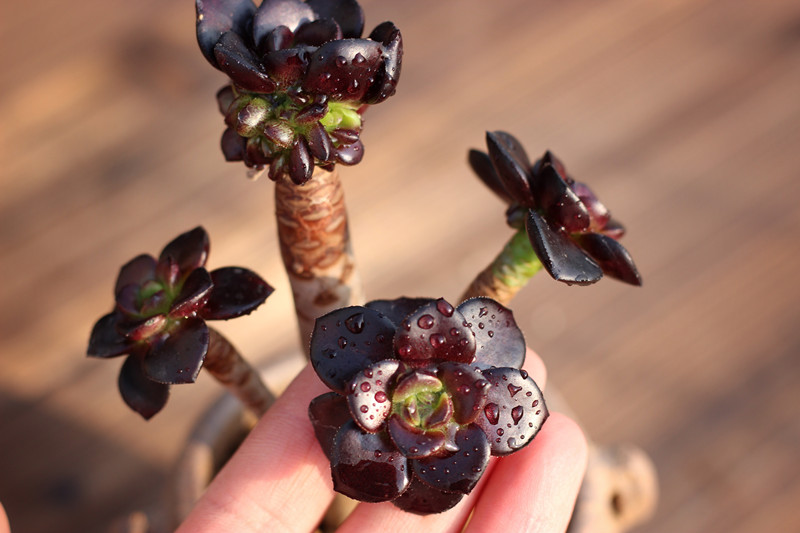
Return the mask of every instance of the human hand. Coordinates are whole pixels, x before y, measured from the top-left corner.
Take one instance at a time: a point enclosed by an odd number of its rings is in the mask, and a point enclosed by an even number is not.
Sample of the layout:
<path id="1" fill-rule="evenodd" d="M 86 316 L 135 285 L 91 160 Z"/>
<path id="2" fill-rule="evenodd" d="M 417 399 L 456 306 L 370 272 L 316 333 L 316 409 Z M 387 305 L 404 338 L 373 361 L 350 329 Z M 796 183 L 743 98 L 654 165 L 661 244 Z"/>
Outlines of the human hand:
<path id="1" fill-rule="evenodd" d="M 309 366 L 304 369 L 256 426 L 234 455 L 214 480 L 177 533 L 196 533 L 230 531 L 247 533 L 267 530 L 276 533 L 309 533 L 317 526 L 334 496 L 328 460 L 317 443 L 307 412 L 309 401 L 327 390 Z M 587 446 L 583 433 L 575 423 L 563 415 L 554 412 L 546 422 L 532 443 L 511 456 L 493 459 L 488 470 L 471 494 L 446 513 L 423 516 L 403 512 L 389 503 L 359 504 L 339 529 L 340 533 L 360 532 L 366 530 L 438 533 L 462 531 L 469 517 L 466 533 L 497 531 L 500 523 L 504 533 L 539 533 L 562 532 L 566 530 L 586 466 Z M 547 374 L 540 358 L 528 349 L 525 368 L 543 389 Z"/>

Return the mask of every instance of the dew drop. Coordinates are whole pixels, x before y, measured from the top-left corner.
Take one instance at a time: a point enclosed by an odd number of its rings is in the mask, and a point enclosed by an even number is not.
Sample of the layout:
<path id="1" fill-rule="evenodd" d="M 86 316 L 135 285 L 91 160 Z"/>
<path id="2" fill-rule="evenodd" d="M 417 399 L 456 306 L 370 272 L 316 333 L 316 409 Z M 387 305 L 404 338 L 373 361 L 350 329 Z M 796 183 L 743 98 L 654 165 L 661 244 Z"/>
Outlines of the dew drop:
<path id="1" fill-rule="evenodd" d="M 345 320 L 345 326 L 350 332 L 354 334 L 358 334 L 362 332 L 364 328 L 364 317 L 363 313 L 356 313 Z"/>
<path id="2" fill-rule="evenodd" d="M 335 59 L 335 64 L 340 67 L 342 67 L 346 65 L 347 61 L 345 57 L 341 56 L 337 56 Z"/>
<path id="3" fill-rule="evenodd" d="M 380 391 L 375 394 L 375 400 L 380 403 L 384 403 L 388 399 L 386 393 L 382 391 Z"/>
<path id="4" fill-rule="evenodd" d="M 443 299 L 439 298 L 436 303 L 437 310 L 443 315 L 447 317 L 451 317 L 454 312 L 453 306 Z"/>
<path id="5" fill-rule="evenodd" d="M 486 307 L 482 307 L 479 311 L 479 317 L 483 317 L 487 315 L 488 314 L 488 310 Z"/>
<path id="6" fill-rule="evenodd" d="M 459 330 L 455 327 L 450 329 L 450 335 L 455 336 L 456 336 L 459 334 Z"/>
<path id="7" fill-rule="evenodd" d="M 376 337 L 376 341 L 379 343 L 384 343 L 386 339 L 385 335 L 383 334 L 378 334 Z"/>
<path id="8" fill-rule="evenodd" d="M 478 328 L 482 330 L 483 329 L 485 328 L 485 324 L 482 322 L 481 321 L 478 325 Z"/>
<path id="9" fill-rule="evenodd" d="M 532 407 L 537 407 L 539 403 L 539 400 L 535 400 L 532 404 Z"/>
<path id="10" fill-rule="evenodd" d="M 340 349 L 344 349 L 347 345 L 348 343 L 346 338 L 344 337 L 339 337 L 338 341 L 338 345 Z"/>
<path id="11" fill-rule="evenodd" d="M 419 448 L 414 446 L 409 449 L 409 452 L 412 454 L 416 454 L 419 452 Z"/>
<path id="12" fill-rule="evenodd" d="M 403 357 L 408 357 L 412 354 L 413 350 L 411 346 L 407 344 L 403 345 L 398 348 L 398 354 Z"/>
<path id="13" fill-rule="evenodd" d="M 494 425 L 498 423 L 499 417 L 499 411 L 497 403 L 488 403 L 484 408 L 484 413 L 486 417 L 490 424 Z"/>
<path id="14" fill-rule="evenodd" d="M 498 436 L 502 436 L 504 434 L 504 430 L 502 428 L 498 428 L 496 431 L 496 432 Z"/>
<path id="15" fill-rule="evenodd" d="M 529 392 L 526 392 L 526 396 L 530 397 L 532 396 L 532 392 L 531 391 L 527 391 Z"/>
<path id="16" fill-rule="evenodd" d="M 363 64 L 366 60 L 364 56 L 360 53 L 358 53 L 354 56 L 353 63 L 358 65 Z"/>
<path id="17" fill-rule="evenodd" d="M 363 404 L 360 408 L 360 411 L 363 413 L 367 413 L 369 410 L 368 406 L 364 405 Z"/>
<path id="18" fill-rule="evenodd" d="M 490 338 L 492 338 L 494 336 L 494 332 L 491 330 L 490 329 L 487 333 Z"/>
<path id="19" fill-rule="evenodd" d="M 382 452 L 379 450 L 375 450 L 374 455 L 376 458 L 380 458 L 382 456 Z"/>
<path id="20" fill-rule="evenodd" d="M 527 371 L 523 370 L 520 370 L 520 374 L 523 379 L 527 379 L 529 375 Z"/>
<path id="21" fill-rule="evenodd" d="M 509 384 L 507 387 L 511 396 L 515 396 L 518 392 L 522 390 L 522 387 L 514 385 L 515 384 Z"/>
<path id="22" fill-rule="evenodd" d="M 362 392 L 369 392 L 371 388 L 371 387 L 370 383 L 366 382 L 362 382 L 364 383 L 361 383 L 360 388 Z"/>
<path id="23" fill-rule="evenodd" d="M 535 415 L 539 415 L 541 414 L 541 410 L 537 410 L 535 413 Z"/>
<path id="24" fill-rule="evenodd" d="M 444 335 L 436 333 L 430 336 L 430 344 L 435 348 L 440 346 L 446 343 L 446 339 L 445 339 Z"/>
<path id="25" fill-rule="evenodd" d="M 521 419 L 524 413 L 523 407 L 521 406 L 517 406 L 512 409 L 511 414 L 512 419 L 515 425 L 517 425 Z"/>
<path id="26" fill-rule="evenodd" d="M 429 329 L 433 327 L 435 323 L 435 320 L 433 316 L 428 314 L 424 314 L 418 319 L 417 323 L 420 328 L 425 329 Z"/>
<path id="27" fill-rule="evenodd" d="M 466 385 L 462 385 L 458 388 L 458 392 L 461 394 L 465 395 L 469 394 L 471 389 Z"/>
<path id="28" fill-rule="evenodd" d="M 478 466 L 476 466 L 472 468 L 472 471 L 477 474 L 478 472 L 479 474 L 482 470 L 482 468 Z"/>

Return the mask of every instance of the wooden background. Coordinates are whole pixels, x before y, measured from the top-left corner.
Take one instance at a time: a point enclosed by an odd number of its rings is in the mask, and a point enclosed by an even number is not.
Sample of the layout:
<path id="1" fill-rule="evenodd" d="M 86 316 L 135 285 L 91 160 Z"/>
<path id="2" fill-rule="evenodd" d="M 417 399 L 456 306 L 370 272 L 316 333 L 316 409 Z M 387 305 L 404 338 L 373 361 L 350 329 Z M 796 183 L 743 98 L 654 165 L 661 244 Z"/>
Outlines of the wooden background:
<path id="1" fill-rule="evenodd" d="M 800 214 L 800 5 L 790 0 L 597 0 L 365 1 L 368 29 L 389 18 L 403 30 L 406 52 L 398 95 L 369 111 L 364 137 L 367 153 L 361 166 L 342 169 L 355 246 L 369 297 L 409 295 L 455 297 L 510 237 L 501 206 L 472 175 L 466 164 L 466 149 L 483 147 L 485 129 L 505 129 L 520 138 L 534 156 L 550 147 L 563 159 L 576 178 L 589 182 L 630 232 L 623 241 L 635 258 L 646 282 L 640 290 L 609 280 L 587 288 L 561 286 L 541 274 L 518 297 L 513 307 L 530 345 L 540 353 L 594 440 L 635 442 L 650 452 L 660 471 L 662 496 L 657 518 L 639 532 L 800 532 L 800 324 L 798 279 Z M 176 234 L 203 223 L 213 239 L 210 266 L 241 265 L 256 269 L 278 289 L 265 307 L 249 317 L 219 326 L 257 363 L 298 365 L 288 285 L 279 260 L 270 181 L 248 182 L 240 165 L 224 163 L 217 147 L 222 125 L 213 97 L 225 79 L 205 62 L 195 45 L 193 3 L 189 0 L 140 0 L 133 2 L 39 0 L 35 2 L 4 2 L 0 8 L 0 215 L 0 499 L 8 508 L 15 533 L 102 531 L 113 518 L 140 507 L 159 517 L 160 492 L 191 424 L 220 391 L 206 375 L 193 387 L 175 387 L 167 408 L 147 424 L 123 406 L 115 386 L 119 363 L 84 358 L 90 326 L 112 306 L 112 286 L 118 266 L 141 251 L 155 253 Z"/>

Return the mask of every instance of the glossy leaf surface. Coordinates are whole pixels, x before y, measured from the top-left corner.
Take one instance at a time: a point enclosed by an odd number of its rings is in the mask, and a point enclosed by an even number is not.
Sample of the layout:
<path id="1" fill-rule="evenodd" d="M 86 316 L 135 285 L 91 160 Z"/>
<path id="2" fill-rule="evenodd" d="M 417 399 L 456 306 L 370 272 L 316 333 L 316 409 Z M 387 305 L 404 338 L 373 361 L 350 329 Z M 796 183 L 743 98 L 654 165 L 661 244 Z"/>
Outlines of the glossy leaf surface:
<path id="1" fill-rule="evenodd" d="M 308 0 L 307 3 L 314 11 L 319 19 L 334 19 L 342 31 L 344 38 L 356 38 L 360 37 L 363 31 L 364 23 L 364 14 L 362 9 L 356 0 Z"/>
<path id="2" fill-rule="evenodd" d="M 118 380 L 118 386 L 123 399 L 128 406 L 146 419 L 149 419 L 163 408 L 169 396 L 169 385 L 155 382 L 149 379 L 143 371 L 140 357 L 136 355 L 129 355 L 122 366 Z"/>
<path id="3" fill-rule="evenodd" d="M 202 227 L 199 226 L 178 236 L 165 246 L 159 257 L 159 263 L 165 263 L 168 257 L 172 257 L 177 264 L 181 272 L 188 274 L 191 270 L 205 266 L 210 246 L 208 235 Z"/>
<path id="4" fill-rule="evenodd" d="M 382 427 L 391 412 L 392 406 L 390 385 L 393 385 L 392 378 L 400 366 L 399 360 L 388 359 L 378 362 L 357 373 L 351 381 L 347 397 L 348 404 L 353 419 L 364 430 L 370 432 L 376 432 Z"/>
<path id="5" fill-rule="evenodd" d="M 526 347 L 524 337 L 514 318 L 512 311 L 490 298 L 479 297 L 467 300 L 459 305 L 458 309 L 469 323 L 476 339 L 476 358 L 473 365 L 483 369 L 493 367 L 505 367 L 520 368 L 525 361 Z"/>
<path id="6" fill-rule="evenodd" d="M 514 138 L 502 132 L 487 132 L 486 139 L 490 158 L 496 170 L 499 179 L 510 196 L 518 203 L 527 207 L 534 207 L 534 196 L 529 185 L 528 166 L 522 162 L 528 159 L 524 152 L 520 153 L 518 149 L 519 145 Z"/>
<path id="7" fill-rule="evenodd" d="M 214 54 L 219 67 L 239 87 L 247 91 L 258 93 L 272 93 L 276 88 L 276 84 L 269 77 L 258 60 L 239 35 L 229 31 L 221 37 L 214 49 Z"/>
<path id="8" fill-rule="evenodd" d="M 487 468 L 490 456 L 490 446 L 487 436 L 479 426 L 473 424 L 459 430 L 456 434 L 455 441 L 459 449 L 457 452 L 440 457 L 436 456 L 418 459 L 412 462 L 416 477 L 432 487 L 443 491 L 469 494 L 475 486 Z"/>
<path id="9" fill-rule="evenodd" d="M 157 382 L 171 384 L 192 383 L 196 380 L 208 349 L 209 337 L 208 329 L 204 321 L 198 318 L 190 318 L 181 321 L 171 330 L 164 341 L 155 345 L 149 350 L 144 359 L 144 372 L 151 379 Z"/>
<path id="10" fill-rule="evenodd" d="M 641 287 L 642 279 L 628 251 L 616 240 L 605 235 L 592 233 L 578 236 L 577 239 L 580 245 L 600 266 L 605 274 L 624 282 Z"/>
<path id="11" fill-rule="evenodd" d="M 488 437 L 492 455 L 507 455 L 529 444 L 536 435 L 549 414 L 540 389 L 525 371 L 511 368 L 495 368 L 484 371 L 483 375 L 492 385 L 488 392 L 488 397 L 481 416 L 476 419 L 476 423 Z"/>
<path id="12" fill-rule="evenodd" d="M 526 222 L 527 230 L 532 246 L 538 257 L 547 271 L 556 280 L 572 284 L 591 284 L 601 279 L 603 274 L 599 265 L 576 244 L 569 237 L 563 229 L 551 226 L 541 215 L 534 211 L 530 211 Z"/>
<path id="13" fill-rule="evenodd" d="M 213 285 L 208 300 L 200 312 L 203 318 L 214 320 L 225 320 L 248 314 L 261 305 L 274 290 L 270 285 L 254 272 L 240 267 L 225 267 L 212 271 L 210 275 Z"/>
<path id="14" fill-rule="evenodd" d="M 343 425 L 352 420 L 346 398 L 334 392 L 328 392 L 317 397 L 309 404 L 309 416 L 317 439 L 324 453 L 330 460 L 336 435 Z"/>
<path id="15" fill-rule="evenodd" d="M 393 414 L 389 419 L 387 425 L 389 433 L 394 444 L 402 455 L 410 459 L 425 457 L 431 455 L 444 447 L 445 443 L 445 433 L 440 431 L 424 431 L 418 428 L 413 427 L 408 424 L 397 414 Z"/>
<path id="16" fill-rule="evenodd" d="M 100 318 L 95 324 L 91 333 L 88 348 L 88 356 L 105 358 L 118 356 L 129 352 L 131 346 L 128 340 L 122 335 L 118 331 L 116 326 L 119 320 L 119 315 L 115 311 Z"/>
<path id="17" fill-rule="evenodd" d="M 391 321 L 377 311 L 365 307 L 355 306 L 336 310 L 317 319 L 310 345 L 310 357 L 312 365 L 320 378 L 328 387 L 341 394 L 346 394 L 349 383 L 356 373 L 376 362 L 392 357 L 392 339 L 395 328 Z"/>
<path id="18" fill-rule="evenodd" d="M 332 454 L 332 475 L 335 490 L 347 496 L 366 502 L 381 502 L 395 499 L 407 488 L 410 478 L 410 470 L 406 458 L 379 434 L 367 433 L 363 431 L 353 422 L 347 422 L 337 434 Z"/>
<path id="19" fill-rule="evenodd" d="M 476 150 L 470 150 L 468 156 L 468 161 L 472 169 L 485 185 L 487 186 L 506 203 L 510 204 L 514 201 L 507 191 L 499 178 L 489 155 L 484 152 Z"/>
<path id="20" fill-rule="evenodd" d="M 198 43 L 203 54 L 212 65 L 219 68 L 214 52 L 214 48 L 222 35 L 230 30 L 243 36 L 249 26 L 256 8 L 251 0 L 196 0 L 197 27 L 196 27 Z"/>
<path id="21" fill-rule="evenodd" d="M 263 0 L 256 12 L 253 22 L 253 35 L 255 43 L 258 47 L 268 33 L 279 26 L 285 26 L 293 32 L 302 24 L 313 21 L 316 17 L 312 9 L 304 2 L 300 0 Z"/>
<path id="22" fill-rule="evenodd" d="M 443 512 L 455 506 L 463 499 L 464 495 L 457 492 L 448 493 L 434 488 L 414 476 L 405 492 L 396 499 L 392 501 L 392 504 L 401 509 L 408 512 L 421 515 L 425 515 Z"/>
<path id="23" fill-rule="evenodd" d="M 170 317 L 176 317 L 189 316 L 202 308 L 208 299 L 213 284 L 211 276 L 205 268 L 197 268 L 191 272 L 185 281 L 179 293 L 173 302 L 170 311 Z"/>
<path id="24" fill-rule="evenodd" d="M 450 392 L 454 408 L 453 415 L 455 421 L 462 426 L 474 421 L 480 414 L 482 409 L 486 402 L 490 384 L 483 376 L 481 372 L 467 365 L 455 363 L 444 363 L 439 365 L 437 375 L 444 385 L 445 389 Z"/>
<path id="25" fill-rule="evenodd" d="M 398 325 L 409 315 L 423 306 L 435 301 L 430 298 L 416 298 L 402 297 L 392 300 L 375 300 L 368 302 L 365 306 L 382 314 L 388 318 L 394 325 Z"/>
<path id="26" fill-rule="evenodd" d="M 115 296 L 125 287 L 131 285 L 140 285 L 155 278 L 156 264 L 156 260 L 150 254 L 142 254 L 127 262 L 120 270 L 115 285 Z"/>
<path id="27" fill-rule="evenodd" d="M 578 196 L 559 175 L 552 165 L 544 165 L 534 181 L 534 193 L 538 207 L 544 210 L 548 219 L 565 228 L 568 233 L 582 232 L 588 229 L 591 223 L 589 212 Z"/>
<path id="28" fill-rule="evenodd" d="M 404 319 L 396 334 L 394 342 L 395 352 L 401 360 L 410 364 L 425 364 L 431 360 L 450 361 L 468 363 L 474 362 L 476 342 L 474 334 L 467 326 L 463 315 L 442 298 L 420 308 Z"/>

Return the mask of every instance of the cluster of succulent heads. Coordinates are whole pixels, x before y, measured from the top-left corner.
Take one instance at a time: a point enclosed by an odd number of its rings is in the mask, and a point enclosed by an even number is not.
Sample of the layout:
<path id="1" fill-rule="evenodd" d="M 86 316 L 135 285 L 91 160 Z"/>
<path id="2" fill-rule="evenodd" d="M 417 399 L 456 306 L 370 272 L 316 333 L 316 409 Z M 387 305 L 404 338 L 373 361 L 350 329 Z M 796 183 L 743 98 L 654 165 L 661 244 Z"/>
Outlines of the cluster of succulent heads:
<path id="1" fill-rule="evenodd" d="M 209 330 L 205 320 L 226 320 L 250 313 L 263 303 L 274 289 L 252 271 L 238 267 L 224 267 L 209 272 L 205 267 L 209 249 L 209 237 L 201 226 L 178 236 L 165 246 L 157 259 L 148 254 L 139 255 L 121 267 L 116 281 L 114 309 L 96 322 L 90 337 L 88 356 L 110 358 L 128 354 L 119 374 L 118 387 L 127 405 L 147 419 L 159 412 L 167 402 L 170 385 L 195 382 L 209 349 Z"/>
<path id="2" fill-rule="evenodd" d="M 330 460 L 335 491 L 365 502 L 390 501 L 401 509 L 419 514 L 438 513 L 453 507 L 476 486 L 492 455 L 505 456 L 529 444 L 549 415 L 539 387 L 522 368 L 526 352 L 525 340 L 510 310 L 489 298 L 472 298 L 455 307 L 443 299 L 402 298 L 395 300 L 382 300 L 334 311 L 316 320 L 310 348 L 311 363 L 321 380 L 333 391 L 314 398 L 308 410 L 320 445 Z"/>
<path id="3" fill-rule="evenodd" d="M 480 179 L 508 205 L 507 218 L 509 225 L 519 230 L 526 229 L 532 247 L 542 264 L 554 279 L 571 284 L 591 284 L 602 278 L 604 274 L 629 284 L 641 285 L 641 277 L 629 253 L 618 241 L 625 233 L 624 227 L 612 218 L 609 211 L 586 184 L 576 181 L 568 175 L 564 164 L 549 151 L 532 164 L 522 145 L 513 135 L 500 131 L 486 134 L 488 153 L 476 150 L 469 151 L 469 162 Z"/>
<path id="4" fill-rule="evenodd" d="M 360 162 L 364 152 L 360 137 L 363 113 L 367 106 L 379 103 L 394 94 L 401 70 L 402 40 L 399 30 L 390 22 L 381 23 L 364 39 L 364 14 L 357 0 L 264 0 L 257 8 L 252 0 L 196 0 L 198 42 L 204 55 L 213 66 L 228 75 L 232 84 L 220 90 L 216 97 L 227 126 L 221 141 L 223 153 L 228 161 L 241 161 L 255 170 L 267 170 L 271 180 L 286 176 L 299 185 L 309 180 L 316 166 L 330 171 L 336 163 L 351 165 Z"/>

